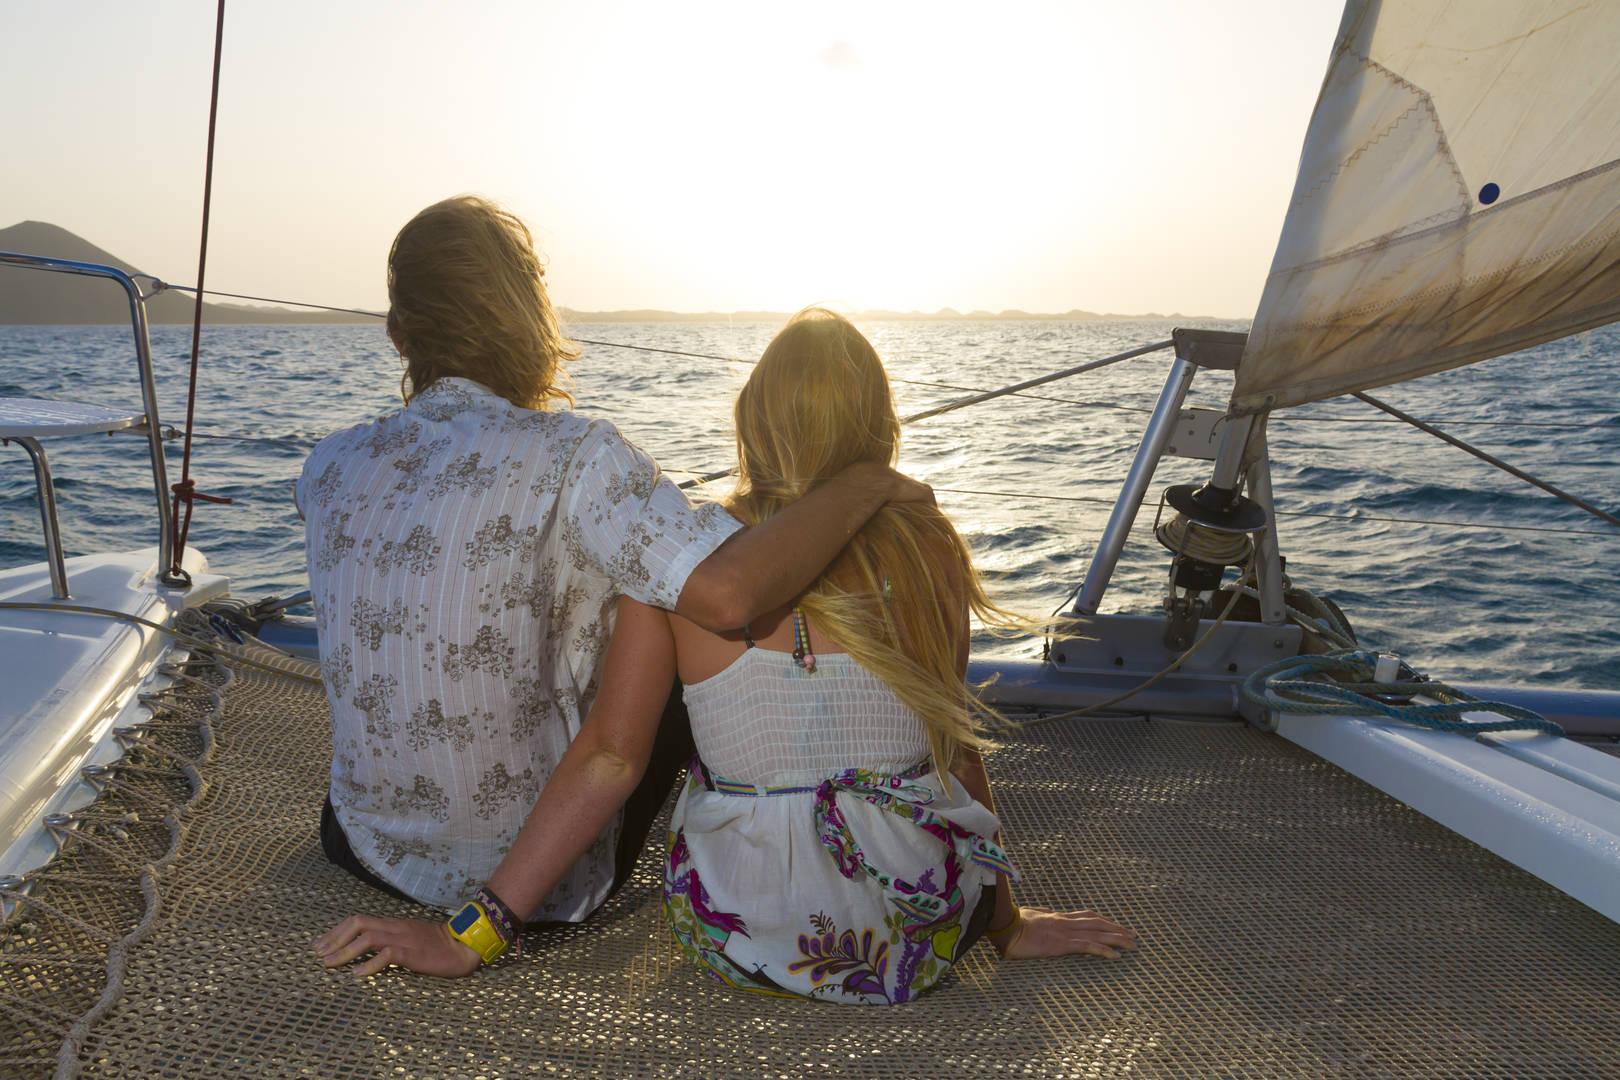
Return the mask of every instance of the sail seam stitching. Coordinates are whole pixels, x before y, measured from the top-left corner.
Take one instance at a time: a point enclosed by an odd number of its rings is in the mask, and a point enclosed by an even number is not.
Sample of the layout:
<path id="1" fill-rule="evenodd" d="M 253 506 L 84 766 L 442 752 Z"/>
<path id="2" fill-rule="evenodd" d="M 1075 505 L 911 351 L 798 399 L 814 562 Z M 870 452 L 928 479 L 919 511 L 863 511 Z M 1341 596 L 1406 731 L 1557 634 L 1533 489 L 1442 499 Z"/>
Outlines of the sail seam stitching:
<path id="1" fill-rule="evenodd" d="M 1605 244 L 1620 235 L 1620 226 L 1606 232 L 1590 235 L 1530 259 L 1522 259 L 1507 265 L 1413 293 L 1404 293 L 1394 300 L 1381 303 L 1368 303 L 1359 307 L 1336 309 L 1332 320 L 1305 320 L 1271 324 L 1283 328 L 1315 328 L 1328 325 L 1345 317 L 1355 317 L 1427 299 L 1437 295 L 1456 291 L 1459 287 L 1475 285 L 1496 278 L 1503 278 L 1525 269 L 1558 259 L 1571 252 L 1595 245 Z"/>
<path id="2" fill-rule="evenodd" d="M 1416 232 L 1383 236 L 1333 254 L 1309 262 L 1296 264 L 1268 275 L 1268 280 L 1332 264 L 1380 247 L 1409 242 L 1469 223 L 1476 215 L 1468 214 L 1463 217 Z M 1507 208 L 1558 190 L 1620 167 L 1620 157 L 1501 202 L 1490 208 L 1493 214 Z"/>

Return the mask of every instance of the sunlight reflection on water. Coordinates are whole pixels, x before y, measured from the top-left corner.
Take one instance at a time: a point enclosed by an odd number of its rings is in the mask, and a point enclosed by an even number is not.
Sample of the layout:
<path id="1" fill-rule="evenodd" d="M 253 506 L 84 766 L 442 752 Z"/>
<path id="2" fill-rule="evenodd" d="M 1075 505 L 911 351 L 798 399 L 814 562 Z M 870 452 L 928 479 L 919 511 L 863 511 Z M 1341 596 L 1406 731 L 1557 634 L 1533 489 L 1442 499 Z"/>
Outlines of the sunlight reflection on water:
<path id="1" fill-rule="evenodd" d="M 1437 677 L 1620 689 L 1620 635 L 1612 579 L 1620 535 L 1593 537 L 1285 516 L 1280 536 L 1294 579 L 1341 602 L 1367 642 L 1406 654 Z M 939 488 L 1014 493 L 937 495 L 971 544 L 998 597 L 1032 616 L 1050 611 L 1077 584 L 1140 437 L 1144 413 L 1079 404 L 1095 400 L 1146 408 L 1158 393 L 1169 354 L 1159 353 L 1034 391 L 1061 401 L 1008 398 L 920 423 L 906 431 L 902 467 Z M 192 539 L 246 596 L 303 585 L 302 533 L 288 494 L 305 454 L 319 437 L 398 405 L 398 361 L 378 326 L 240 326 L 206 331 L 198 431 L 282 441 L 199 440 L 193 467 L 203 490 L 235 497 L 233 507 L 199 507 Z M 1271 441 L 1279 509 L 1323 514 L 1370 514 L 1599 530 L 1603 524 L 1403 425 L 1302 422 L 1298 416 L 1377 417 L 1361 404 L 1342 399 L 1299 410 L 1274 420 Z M 1457 427 L 1455 433 L 1601 505 L 1613 503 L 1620 433 L 1613 383 L 1620 369 L 1620 330 L 1610 328 L 1384 391 L 1381 396 L 1421 417 L 1603 424 L 1578 428 Z M 748 367 L 591 346 L 573 372 L 580 410 L 610 418 L 672 471 L 723 468 L 733 457 L 729 407 Z M 896 377 L 989 388 L 1167 336 L 1170 323 L 895 322 L 865 327 Z M 149 475 L 134 441 L 89 437 L 52 443 L 65 545 L 71 554 L 154 542 Z M 114 404 L 139 402 L 127 329 L 112 327 L 0 327 L 0 392 Z M 776 328 L 770 324 L 664 324 L 575 326 L 582 338 L 756 357 Z M 38 522 L 25 455 L 0 454 L 0 566 L 40 559 Z M 1152 506 L 1146 507 L 1104 607 L 1156 605 L 1166 563 L 1147 532 Z M 164 326 L 153 331 L 166 423 L 180 421 L 189 328 Z M 902 415 L 958 396 L 956 391 L 897 384 Z M 1225 373 L 1205 372 L 1194 382 L 1193 402 L 1218 407 L 1231 386 Z M 1163 465 L 1154 486 L 1202 479 L 1207 464 L 1173 460 Z M 986 643 L 991 653 L 1030 655 L 1029 643 Z"/>

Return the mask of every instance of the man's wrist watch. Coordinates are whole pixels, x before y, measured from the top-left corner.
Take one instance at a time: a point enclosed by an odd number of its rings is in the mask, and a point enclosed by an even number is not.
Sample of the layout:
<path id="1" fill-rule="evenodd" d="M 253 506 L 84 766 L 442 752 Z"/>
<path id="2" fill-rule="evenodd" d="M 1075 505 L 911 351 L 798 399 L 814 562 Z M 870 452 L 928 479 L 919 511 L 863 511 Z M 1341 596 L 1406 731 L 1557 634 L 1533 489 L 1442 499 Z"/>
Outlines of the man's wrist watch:
<path id="1" fill-rule="evenodd" d="M 469 901 L 447 921 L 447 927 L 452 937 L 475 951 L 481 958 L 483 963 L 492 963 L 507 949 L 508 943 L 494 927 L 484 906 L 476 901 Z"/>

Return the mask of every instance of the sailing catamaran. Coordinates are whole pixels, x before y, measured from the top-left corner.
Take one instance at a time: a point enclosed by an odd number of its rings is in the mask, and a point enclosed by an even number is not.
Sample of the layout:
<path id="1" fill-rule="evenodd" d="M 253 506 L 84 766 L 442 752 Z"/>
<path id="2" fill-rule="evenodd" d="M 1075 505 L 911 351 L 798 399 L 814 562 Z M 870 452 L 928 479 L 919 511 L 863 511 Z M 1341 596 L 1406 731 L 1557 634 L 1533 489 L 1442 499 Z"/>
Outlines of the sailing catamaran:
<path id="1" fill-rule="evenodd" d="M 194 549 L 178 558 L 144 309 L 151 287 L 112 267 L 0 252 L 8 267 L 111 278 L 129 297 L 142 409 L 0 397 L 0 434 L 33 456 L 47 559 L 0 573 L 0 1059 L 8 1075 L 84 1072 L 289 1075 L 723 1074 L 981 1072 L 1069 1075 L 1601 1075 L 1620 1059 L 1620 693 L 1514 690 L 1486 704 L 1361 649 L 1338 610 L 1286 581 L 1278 548 L 1265 429 L 1269 412 L 1485 359 L 1620 318 L 1620 20 L 1608 6 L 1555 1 L 1514 7 L 1350 0 L 1309 130 L 1277 255 L 1249 334 L 1177 331 L 1167 379 L 1072 609 L 1090 638 L 1057 643 L 1042 662 L 979 661 L 972 671 L 1015 724 L 991 765 L 1031 894 L 1128 913 L 1145 946 L 1128 964 L 1007 967 L 970 956 L 951 987 L 901 1011 L 849 1012 L 731 994 L 682 964 L 659 919 L 657 859 L 585 927 L 534 936 L 527 955 L 456 984 L 334 978 L 304 954 L 312 933 L 360 907 L 410 915 L 323 862 L 314 830 L 330 747 L 313 630 L 280 599 L 241 601 Z M 116 430 L 145 437 L 157 502 L 157 547 L 63 559 L 43 439 Z M 1211 461 L 1209 482 L 1162 491 L 1153 522 L 1172 563 L 1163 612 L 1099 615 L 1101 599 L 1166 453 Z M 1228 410 L 1185 409 L 1187 386 L 1205 368 L 1236 372 Z"/>

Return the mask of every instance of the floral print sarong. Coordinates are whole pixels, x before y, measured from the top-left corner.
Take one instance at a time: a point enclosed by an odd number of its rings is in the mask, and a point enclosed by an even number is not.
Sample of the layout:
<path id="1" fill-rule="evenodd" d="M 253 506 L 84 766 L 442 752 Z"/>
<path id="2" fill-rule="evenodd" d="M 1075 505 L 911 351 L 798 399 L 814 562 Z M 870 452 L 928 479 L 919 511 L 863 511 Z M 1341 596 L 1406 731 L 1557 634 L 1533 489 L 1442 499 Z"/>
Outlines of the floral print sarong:
<path id="1" fill-rule="evenodd" d="M 967 923 L 996 874 L 1014 874 L 1005 854 L 989 839 L 999 828 L 994 816 L 954 784 L 948 790 L 927 763 L 894 775 L 856 769 L 797 786 L 762 787 L 710 776 L 695 759 L 669 832 L 664 887 L 666 915 L 683 950 L 727 984 L 741 989 L 801 995 L 849 1004 L 908 1002 L 940 980 L 958 957 Z"/>

